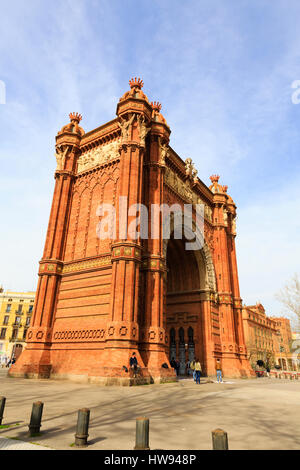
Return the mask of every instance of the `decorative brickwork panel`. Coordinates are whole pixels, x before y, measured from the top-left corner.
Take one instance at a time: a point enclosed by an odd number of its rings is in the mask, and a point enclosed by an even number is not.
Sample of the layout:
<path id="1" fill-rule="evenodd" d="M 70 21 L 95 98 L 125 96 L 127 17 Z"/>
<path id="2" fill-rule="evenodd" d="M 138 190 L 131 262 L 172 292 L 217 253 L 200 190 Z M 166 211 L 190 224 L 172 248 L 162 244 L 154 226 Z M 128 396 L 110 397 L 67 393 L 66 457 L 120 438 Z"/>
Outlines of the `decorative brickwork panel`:
<path id="1" fill-rule="evenodd" d="M 59 292 L 56 313 L 56 318 L 64 318 L 90 316 L 100 316 L 109 314 L 110 293 L 111 281 L 111 269 L 107 269 L 102 271 L 87 272 L 81 274 L 69 275 L 63 278 Z"/>

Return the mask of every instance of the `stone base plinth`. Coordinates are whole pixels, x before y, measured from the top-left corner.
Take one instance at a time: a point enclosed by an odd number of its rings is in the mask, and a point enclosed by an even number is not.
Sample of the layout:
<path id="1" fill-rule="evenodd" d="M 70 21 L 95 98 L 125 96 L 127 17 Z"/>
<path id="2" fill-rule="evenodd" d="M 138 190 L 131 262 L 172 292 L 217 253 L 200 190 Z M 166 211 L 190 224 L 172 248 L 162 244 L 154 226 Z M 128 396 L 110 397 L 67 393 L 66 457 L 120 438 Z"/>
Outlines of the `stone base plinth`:
<path id="1" fill-rule="evenodd" d="M 53 379 L 58 380 L 68 380 L 80 383 L 90 383 L 108 386 L 114 385 L 125 386 L 143 385 L 153 383 L 163 383 L 172 381 L 176 381 L 176 376 L 172 368 L 152 367 L 151 369 L 145 366 L 141 357 L 137 350 L 136 353 L 139 365 L 136 377 L 129 365 L 129 360 L 132 352 L 124 349 L 116 350 L 83 350 L 75 351 L 69 350 L 59 351 L 51 350 L 44 351 L 33 349 L 26 349 L 9 371 L 9 376 L 17 378 Z"/>

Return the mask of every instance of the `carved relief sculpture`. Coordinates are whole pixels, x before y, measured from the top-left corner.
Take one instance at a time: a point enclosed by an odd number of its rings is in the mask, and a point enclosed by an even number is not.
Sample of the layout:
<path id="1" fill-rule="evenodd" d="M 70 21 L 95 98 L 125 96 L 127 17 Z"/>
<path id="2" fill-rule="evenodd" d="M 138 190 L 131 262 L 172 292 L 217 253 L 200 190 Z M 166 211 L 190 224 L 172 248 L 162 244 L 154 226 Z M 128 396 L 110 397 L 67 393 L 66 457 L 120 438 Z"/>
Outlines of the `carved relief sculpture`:
<path id="1" fill-rule="evenodd" d="M 119 147 L 120 141 L 118 140 L 113 142 L 105 144 L 101 146 L 82 154 L 78 160 L 78 172 L 81 172 L 115 159 L 119 157 Z"/>
<path id="2" fill-rule="evenodd" d="M 185 161 L 185 171 L 187 176 L 191 176 L 192 174 L 193 167 L 192 164 L 192 160 L 191 158 L 187 158 Z"/>
<path id="3" fill-rule="evenodd" d="M 225 208 L 223 208 L 223 215 L 224 223 L 227 227 L 228 223 L 228 216 L 227 212 Z"/>
<path id="4" fill-rule="evenodd" d="M 68 152 L 68 147 L 66 147 L 64 151 L 61 147 L 57 147 L 55 157 L 56 157 L 57 165 L 56 171 L 60 171 L 64 169 L 65 164 L 66 156 Z"/>
<path id="5" fill-rule="evenodd" d="M 236 234 L 236 217 L 233 217 L 232 220 L 232 232 L 235 236 Z"/>
<path id="6" fill-rule="evenodd" d="M 144 116 L 138 115 L 137 118 L 137 122 L 139 130 L 140 144 L 143 148 L 145 145 L 145 143 L 146 137 L 150 131 L 151 130 L 151 126 L 147 127 L 146 125 Z"/>
<path id="7" fill-rule="evenodd" d="M 168 144 L 162 144 L 161 139 L 160 137 L 158 141 L 159 142 L 160 156 L 160 163 L 161 165 L 165 165 L 167 155 L 168 155 L 169 148 Z"/>
<path id="8" fill-rule="evenodd" d="M 132 123 L 135 117 L 135 113 L 134 115 L 133 113 L 129 120 L 123 119 L 124 118 L 120 117 L 120 122 L 118 122 L 118 125 L 121 130 L 121 139 L 122 143 L 127 142 L 129 137 L 129 130 Z"/>

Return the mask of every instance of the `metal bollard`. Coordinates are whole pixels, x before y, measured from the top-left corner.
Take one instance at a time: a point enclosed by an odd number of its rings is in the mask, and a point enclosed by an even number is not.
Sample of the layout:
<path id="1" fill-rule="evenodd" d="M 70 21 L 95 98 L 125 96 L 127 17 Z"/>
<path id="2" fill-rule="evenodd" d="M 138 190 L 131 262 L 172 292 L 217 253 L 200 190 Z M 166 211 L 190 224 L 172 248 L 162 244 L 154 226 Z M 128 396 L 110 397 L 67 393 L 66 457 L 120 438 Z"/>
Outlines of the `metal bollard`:
<path id="1" fill-rule="evenodd" d="M 1 398 L 0 396 L 0 425 L 2 425 L 2 423 L 4 412 L 5 405 L 6 401 L 6 398 L 2 396 Z"/>
<path id="2" fill-rule="evenodd" d="M 228 450 L 228 437 L 226 432 L 221 429 L 217 429 L 213 431 L 212 432 L 212 438 L 213 446 L 213 450 Z"/>
<path id="3" fill-rule="evenodd" d="M 136 444 L 134 448 L 134 450 L 150 450 L 149 443 L 149 419 L 147 418 L 141 417 L 136 419 Z"/>
<path id="4" fill-rule="evenodd" d="M 43 408 L 44 404 L 41 402 L 35 402 L 34 404 L 33 402 L 31 417 L 29 427 L 29 434 L 31 438 L 35 435 L 40 433 L 41 422 L 42 418 Z"/>
<path id="5" fill-rule="evenodd" d="M 77 425 L 76 429 L 75 440 L 75 446 L 80 447 L 86 447 L 88 444 L 87 439 L 89 435 L 88 432 L 89 427 L 90 411 L 90 410 L 85 408 L 79 410 L 78 413 Z"/>

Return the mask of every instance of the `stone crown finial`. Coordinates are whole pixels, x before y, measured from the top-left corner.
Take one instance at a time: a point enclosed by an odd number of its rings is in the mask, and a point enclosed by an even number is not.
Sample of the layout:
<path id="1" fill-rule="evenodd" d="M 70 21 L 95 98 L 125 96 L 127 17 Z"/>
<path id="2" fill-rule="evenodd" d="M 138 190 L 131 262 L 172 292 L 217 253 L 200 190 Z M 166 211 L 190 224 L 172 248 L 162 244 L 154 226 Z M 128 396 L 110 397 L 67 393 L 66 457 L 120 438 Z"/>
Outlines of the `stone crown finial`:
<path id="1" fill-rule="evenodd" d="M 154 111 L 160 112 L 162 108 L 162 107 L 161 103 L 154 101 L 155 102 L 151 102 L 151 106 Z"/>
<path id="2" fill-rule="evenodd" d="M 129 82 L 130 87 L 132 88 L 136 88 L 141 89 L 143 87 L 144 83 L 142 79 L 135 77 L 136 78 L 132 78 Z"/>
<path id="3" fill-rule="evenodd" d="M 78 124 L 82 119 L 82 115 L 78 113 L 71 113 L 70 112 L 69 117 L 71 121 L 72 123 L 72 121 L 76 121 Z"/>
<path id="4" fill-rule="evenodd" d="M 213 175 L 209 177 L 211 178 L 210 179 L 212 183 L 218 183 L 220 176 L 218 175 Z"/>

